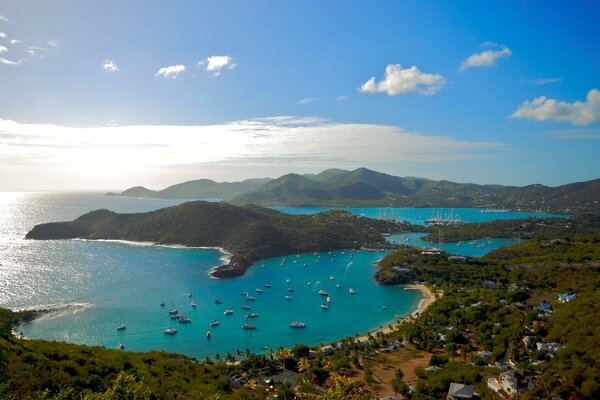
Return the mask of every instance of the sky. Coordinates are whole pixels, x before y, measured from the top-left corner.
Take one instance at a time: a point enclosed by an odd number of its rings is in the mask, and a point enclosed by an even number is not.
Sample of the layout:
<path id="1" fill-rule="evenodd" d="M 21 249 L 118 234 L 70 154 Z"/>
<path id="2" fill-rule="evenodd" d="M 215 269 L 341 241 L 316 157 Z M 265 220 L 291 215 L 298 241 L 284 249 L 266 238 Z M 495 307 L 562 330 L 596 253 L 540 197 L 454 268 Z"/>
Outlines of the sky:
<path id="1" fill-rule="evenodd" d="M 600 178 L 600 3 L 596 1 L 301 1 L 73 1 L 3 0 L 0 4 L 0 190 L 121 190 L 139 184 L 155 190 L 190 179 L 208 178 L 223 182 L 291 173 L 315 173 L 328 168 L 354 169 L 362 166 L 390 174 L 486 184 L 524 185 L 539 183 L 551 186 Z"/>

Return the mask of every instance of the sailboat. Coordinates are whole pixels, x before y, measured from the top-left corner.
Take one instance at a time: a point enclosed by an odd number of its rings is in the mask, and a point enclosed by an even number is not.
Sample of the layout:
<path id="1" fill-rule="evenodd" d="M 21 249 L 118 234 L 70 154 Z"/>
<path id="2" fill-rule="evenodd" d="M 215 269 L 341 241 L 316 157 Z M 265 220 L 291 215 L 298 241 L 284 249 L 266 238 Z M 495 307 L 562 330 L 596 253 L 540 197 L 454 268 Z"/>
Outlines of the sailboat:
<path id="1" fill-rule="evenodd" d="M 122 324 L 117 327 L 117 331 L 122 331 L 126 329 L 126 324 Z"/>

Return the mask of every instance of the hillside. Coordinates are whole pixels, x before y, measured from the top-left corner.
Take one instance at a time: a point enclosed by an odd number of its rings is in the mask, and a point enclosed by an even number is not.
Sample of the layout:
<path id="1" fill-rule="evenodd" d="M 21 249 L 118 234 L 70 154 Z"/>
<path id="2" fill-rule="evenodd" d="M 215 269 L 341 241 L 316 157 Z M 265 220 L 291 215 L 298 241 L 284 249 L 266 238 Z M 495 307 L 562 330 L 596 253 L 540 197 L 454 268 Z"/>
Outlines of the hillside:
<path id="1" fill-rule="evenodd" d="M 209 198 L 230 199 L 258 188 L 271 180 L 268 177 L 261 179 L 250 179 L 239 182 L 225 182 L 219 183 L 209 179 L 201 179 L 188 181 L 170 186 L 162 190 L 157 191 L 151 190 L 141 186 L 132 187 L 120 193 L 106 193 L 110 196 L 141 197 L 171 199 L 196 199 Z"/>
<path id="2" fill-rule="evenodd" d="M 352 171 L 329 169 L 317 174 L 287 174 L 275 179 L 249 179 L 241 182 L 221 183 L 206 179 L 201 179 L 180 183 L 159 191 L 150 190 L 140 186 L 132 187 L 119 194 L 108 193 L 114 195 L 171 199 L 194 199 L 219 198 L 239 205 L 254 204 L 269 206 L 281 205 L 296 206 L 347 206 L 446 207 L 460 208 L 469 207 L 538 211 L 573 214 L 584 212 L 600 213 L 600 179 L 552 187 L 536 184 L 523 187 L 450 182 L 445 180 L 437 181 L 424 178 L 400 177 L 361 168 Z"/>
<path id="3" fill-rule="evenodd" d="M 147 241 L 162 244 L 175 244 L 198 247 L 221 247 L 233 254 L 229 264 L 218 268 L 213 274 L 217 277 L 230 277 L 242 275 L 255 260 L 300 252 L 323 251 L 355 247 L 360 245 L 373 246 L 385 244 L 381 233 L 399 231 L 401 226 L 391 222 L 364 218 L 341 211 L 335 211 L 307 216 L 295 216 L 252 205 L 239 207 L 224 203 L 215 203 L 196 201 L 147 213 L 129 214 L 119 214 L 106 210 L 96 210 L 69 222 L 61 222 L 36 225 L 27 235 L 27 239 L 63 239 L 76 238 L 99 239 L 116 239 L 136 241 Z"/>
<path id="4" fill-rule="evenodd" d="M 600 179 L 554 187 L 535 185 L 519 187 L 496 185 L 483 185 L 445 181 L 436 181 L 423 178 L 399 177 L 377 172 L 364 168 L 360 168 L 353 171 L 347 171 L 336 169 L 328 170 L 316 175 L 307 175 L 287 174 L 271 181 L 259 188 L 232 199 L 235 204 L 285 205 L 308 206 L 387 206 L 410 207 L 471 207 L 494 208 L 569 213 L 600 212 Z"/>

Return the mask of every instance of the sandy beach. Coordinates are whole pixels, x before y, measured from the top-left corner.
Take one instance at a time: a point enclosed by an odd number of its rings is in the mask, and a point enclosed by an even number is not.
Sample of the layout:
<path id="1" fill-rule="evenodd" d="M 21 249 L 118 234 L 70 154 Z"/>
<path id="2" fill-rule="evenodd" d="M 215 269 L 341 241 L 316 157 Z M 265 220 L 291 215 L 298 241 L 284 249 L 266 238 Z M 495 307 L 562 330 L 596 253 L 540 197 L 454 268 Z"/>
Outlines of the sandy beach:
<path id="1" fill-rule="evenodd" d="M 436 295 L 430 288 L 425 285 L 421 284 L 410 284 L 404 285 L 406 290 L 418 290 L 423 294 L 423 299 L 419 303 L 416 309 L 412 312 L 408 318 L 413 318 L 419 315 L 427 309 L 436 299 Z M 396 329 L 394 326 L 397 323 L 395 322 L 387 326 L 371 331 L 366 334 L 357 337 L 356 340 L 361 341 L 368 340 L 369 334 L 373 335 L 379 332 L 388 333 Z M 397 322 L 402 320 L 402 318 L 397 321 Z"/>

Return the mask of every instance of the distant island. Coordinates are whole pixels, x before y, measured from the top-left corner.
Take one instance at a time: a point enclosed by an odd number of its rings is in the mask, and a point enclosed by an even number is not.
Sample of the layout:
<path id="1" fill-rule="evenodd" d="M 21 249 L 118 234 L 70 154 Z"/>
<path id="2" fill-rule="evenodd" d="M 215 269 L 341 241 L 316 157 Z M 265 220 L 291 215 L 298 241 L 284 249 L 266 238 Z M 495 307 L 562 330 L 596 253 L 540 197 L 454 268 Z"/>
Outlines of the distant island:
<path id="1" fill-rule="evenodd" d="M 433 180 L 413 177 L 400 177 L 361 168 L 351 171 L 330 168 L 318 174 L 287 174 L 275 179 L 251 179 L 240 182 L 219 183 L 206 179 L 190 181 L 171 186 L 163 190 L 155 191 L 139 186 L 128 189 L 119 194 L 111 193 L 107 194 L 134 197 L 193 199 L 218 198 L 238 205 L 253 204 L 268 206 L 284 205 L 291 206 L 322 206 L 363 207 L 367 206 L 422 207 L 474 207 L 562 213 L 600 212 L 600 179 L 552 187 L 536 184 L 522 187 L 497 185 L 484 185 Z"/>
<path id="2" fill-rule="evenodd" d="M 250 205 L 241 207 L 223 203 L 196 201 L 145 213 L 119 214 L 105 209 L 93 211 L 69 222 L 56 222 L 37 225 L 25 236 L 29 239 L 69 239 L 74 238 L 143 241 L 169 245 L 181 245 L 195 247 L 216 247 L 224 249 L 232 254 L 228 264 L 217 267 L 212 273 L 215 278 L 226 278 L 240 276 L 256 261 L 261 259 L 299 253 L 355 248 L 359 246 L 381 248 L 389 246 L 381 234 L 398 232 L 404 229 L 418 230 L 424 228 L 356 216 L 344 211 L 334 211 L 306 216 L 294 216 L 266 208 Z"/>

